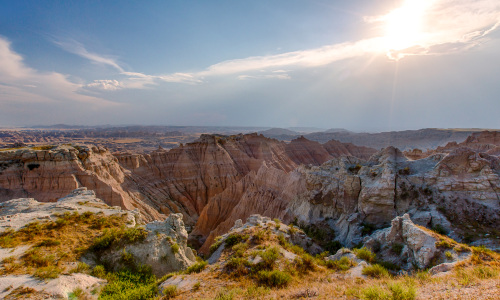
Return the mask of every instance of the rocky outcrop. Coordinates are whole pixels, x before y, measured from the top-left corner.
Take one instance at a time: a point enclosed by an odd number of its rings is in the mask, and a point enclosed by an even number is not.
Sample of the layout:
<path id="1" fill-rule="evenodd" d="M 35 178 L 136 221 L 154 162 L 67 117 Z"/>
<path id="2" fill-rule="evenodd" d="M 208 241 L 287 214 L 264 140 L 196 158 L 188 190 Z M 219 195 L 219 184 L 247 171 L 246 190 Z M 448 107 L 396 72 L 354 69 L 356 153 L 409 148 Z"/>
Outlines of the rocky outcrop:
<path id="1" fill-rule="evenodd" d="M 99 257 L 88 257 L 89 260 L 97 259 L 101 261 L 105 261 L 116 270 L 132 262 L 136 265 L 146 265 L 151 266 L 153 272 L 158 278 L 168 273 L 177 271 L 184 270 L 197 260 L 191 248 L 187 247 L 187 241 L 188 235 L 183 223 L 181 214 L 170 214 L 164 222 L 156 221 L 146 224 L 145 228 L 148 233 L 144 241 L 122 245 L 118 248 L 114 247 L 99 254 Z M 129 257 L 124 260 L 124 256 Z"/>
<path id="2" fill-rule="evenodd" d="M 93 146 L 77 145 L 63 145 L 56 147 L 34 148 L 26 148 L 0 152 L 0 201 L 5 201 L 10 199 L 31 197 L 43 202 L 53 202 L 69 193 L 76 188 L 83 187 L 94 190 L 97 196 L 109 205 L 131 210 L 138 208 L 146 219 L 162 218 L 161 214 L 148 205 L 147 201 L 132 191 L 125 190 L 126 180 L 126 171 L 118 164 L 117 159 L 105 149 Z"/>
<path id="3" fill-rule="evenodd" d="M 249 216 L 245 224 L 241 220 L 237 220 L 229 231 L 218 238 L 218 246 L 208 259 L 208 264 L 221 264 L 221 254 L 226 250 L 225 242 L 228 237 L 235 235 L 246 235 L 251 239 L 253 239 L 256 232 L 261 230 L 267 233 L 265 239 L 271 241 L 276 240 L 277 236 L 283 236 L 285 241 L 294 245 L 298 245 L 309 253 L 314 254 L 318 254 L 322 252 L 322 248 L 320 247 L 300 229 L 293 225 L 287 225 L 267 217 L 256 214 Z M 287 251 L 282 248 L 281 253 L 288 261 L 293 261 L 296 255 Z"/>
<path id="4" fill-rule="evenodd" d="M 391 223 L 391 227 L 377 231 L 365 239 L 364 245 L 371 249 L 376 250 L 378 257 L 384 261 L 388 261 L 400 267 L 405 270 L 418 269 L 424 269 L 444 263 L 449 264 L 466 258 L 470 256 L 470 252 L 466 251 L 462 252 L 457 252 L 457 250 L 439 246 L 442 239 L 439 235 L 427 229 L 419 227 L 412 222 L 409 215 L 406 214 L 401 217 L 396 217 Z M 444 267 L 437 267 L 436 269 L 447 269 Z M 444 254 L 448 251 L 448 255 Z"/>
<path id="5" fill-rule="evenodd" d="M 482 238 L 484 234 L 492 234 L 496 227 L 500 226 L 500 170 L 497 157 L 463 148 L 457 149 L 448 154 L 438 154 L 419 160 L 409 160 L 397 149 L 389 147 L 376 154 L 367 162 L 351 157 L 344 157 L 332 160 L 318 167 L 303 167 L 298 169 L 305 180 L 305 189 L 298 191 L 288 207 L 285 220 L 290 221 L 296 218 L 304 224 L 316 224 L 327 221 L 337 234 L 337 240 L 350 247 L 362 241 L 362 235 L 374 229 L 388 226 L 394 217 L 408 212 L 421 225 L 429 227 L 441 227 L 448 231 L 451 236 L 462 241 L 465 235 L 472 239 Z M 471 232 L 470 224 L 481 224 Z"/>
<path id="6" fill-rule="evenodd" d="M 142 222 L 138 210 L 131 211 L 121 209 L 119 206 L 111 207 L 107 205 L 101 200 L 97 198 L 95 192 L 84 187 L 75 190 L 70 193 L 56 202 L 46 203 L 38 201 L 32 198 L 23 198 L 10 200 L 0 203 L 0 232 L 7 230 L 17 230 L 34 221 L 42 221 L 55 220 L 57 215 L 67 212 L 72 212 L 85 213 L 83 212 L 101 213 L 107 216 L 120 214 L 124 216 L 125 223 L 132 227 Z"/>

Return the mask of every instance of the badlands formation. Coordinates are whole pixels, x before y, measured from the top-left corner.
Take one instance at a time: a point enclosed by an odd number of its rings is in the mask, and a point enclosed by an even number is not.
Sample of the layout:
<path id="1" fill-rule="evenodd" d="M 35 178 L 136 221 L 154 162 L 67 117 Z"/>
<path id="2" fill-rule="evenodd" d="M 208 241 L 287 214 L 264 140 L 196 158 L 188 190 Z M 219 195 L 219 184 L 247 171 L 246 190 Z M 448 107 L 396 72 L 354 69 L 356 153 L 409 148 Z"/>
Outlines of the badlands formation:
<path id="1" fill-rule="evenodd" d="M 90 289 L 101 291 L 103 298 L 117 282 L 125 268 L 144 274 L 142 266 L 149 266 L 149 275 L 158 278 L 175 271 L 154 285 L 152 280 L 145 283 L 150 295 L 160 292 L 165 299 L 216 296 L 208 284 L 223 286 L 243 283 L 238 278 L 243 273 L 257 286 L 282 287 L 303 281 L 315 286 L 316 290 L 268 291 L 250 298 L 329 296 L 333 294 L 354 299 L 376 299 L 365 295 L 366 282 L 360 283 L 358 293 L 331 291 L 327 295 L 318 291 L 328 287 L 309 281 L 329 269 L 342 271 L 340 275 L 324 275 L 331 281 L 360 277 L 367 279 L 373 274 L 367 270 L 378 269 L 381 279 L 427 269 L 429 275 L 453 272 L 454 268 L 482 266 L 487 292 L 491 287 L 486 279 L 498 278 L 498 255 L 480 245 L 500 251 L 500 141 L 498 132 L 475 133 L 461 143 L 450 143 L 444 147 L 426 151 L 415 149 L 403 152 L 391 146 L 380 150 L 332 141 L 322 144 L 300 137 L 287 143 L 253 134 L 227 136 L 203 135 L 196 141 L 168 150 L 158 149 L 147 154 L 113 153 L 102 147 L 78 144 L 19 148 L 0 151 L 0 214 L 2 218 L 1 249 L 5 253 L 11 240 L 20 240 L 10 256 L 4 253 L 3 274 L 7 276 L 25 276 L 17 286 L 11 285 L 4 296 L 24 285 L 63 297 L 76 292 L 68 288 L 61 292 L 70 268 L 64 264 L 58 265 L 61 274 L 53 289 L 38 282 L 27 283 L 37 271 L 32 266 L 8 273 L 13 264 L 27 262 L 27 252 L 48 247 L 33 245 L 21 238 L 34 220 L 47 230 L 59 227 L 50 224 L 64 218 L 64 212 L 77 212 L 75 226 L 84 221 L 78 218 L 87 211 L 104 216 L 122 214 L 126 226 L 140 230 L 131 236 L 117 229 L 92 232 L 100 243 L 89 241 L 86 249 L 74 250 L 76 259 L 97 271 L 88 272 L 90 285 L 71 285 L 71 289 L 79 288 L 90 297 Z M 393 286 L 385 283 L 379 293 L 395 293 Z M 410 282 L 404 281 L 404 289 L 411 294 Z M 197 254 L 208 259 L 208 263 L 199 261 Z M 101 281 L 96 277 L 107 279 L 108 285 Z M 104 239 L 113 232 L 109 242 Z M 221 281 L 220 274 L 229 277 Z"/>

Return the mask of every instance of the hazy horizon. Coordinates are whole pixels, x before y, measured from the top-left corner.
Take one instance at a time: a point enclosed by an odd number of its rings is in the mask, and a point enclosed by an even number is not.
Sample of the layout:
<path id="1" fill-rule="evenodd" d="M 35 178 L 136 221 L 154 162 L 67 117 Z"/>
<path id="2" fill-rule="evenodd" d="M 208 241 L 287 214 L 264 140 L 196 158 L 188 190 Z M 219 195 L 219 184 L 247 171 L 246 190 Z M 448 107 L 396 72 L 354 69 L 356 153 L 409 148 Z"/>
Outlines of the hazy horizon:
<path id="1" fill-rule="evenodd" d="M 388 0 L 376 1 L 292 0 L 244 2 L 234 1 L 159 1 L 137 2 L 110 1 L 47 1 L 4 1 L 0 14 L 0 127 L 60 124 L 111 125 L 137 124 L 142 125 L 266 127 L 288 128 L 294 127 L 343 128 L 353 131 L 377 132 L 429 128 L 500 128 L 499 110 L 500 74 L 500 2 L 492 0 Z"/>

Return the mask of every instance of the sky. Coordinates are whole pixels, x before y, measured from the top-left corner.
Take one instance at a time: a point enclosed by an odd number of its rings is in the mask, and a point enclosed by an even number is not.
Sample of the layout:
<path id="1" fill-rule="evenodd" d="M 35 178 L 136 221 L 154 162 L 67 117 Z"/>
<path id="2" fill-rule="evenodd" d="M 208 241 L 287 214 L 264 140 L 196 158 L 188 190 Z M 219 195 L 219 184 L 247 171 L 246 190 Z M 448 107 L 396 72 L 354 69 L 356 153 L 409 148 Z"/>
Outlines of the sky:
<path id="1" fill-rule="evenodd" d="M 359 131 L 379 131 L 430 128 L 500 128 L 500 1 L 496 0 L 278 0 L 242 1 L 238 0 L 88 1 L 46 1 L 0 0 L 0 126 L 48 125 L 62 123 L 74 125 L 180 125 L 342 128 Z"/>

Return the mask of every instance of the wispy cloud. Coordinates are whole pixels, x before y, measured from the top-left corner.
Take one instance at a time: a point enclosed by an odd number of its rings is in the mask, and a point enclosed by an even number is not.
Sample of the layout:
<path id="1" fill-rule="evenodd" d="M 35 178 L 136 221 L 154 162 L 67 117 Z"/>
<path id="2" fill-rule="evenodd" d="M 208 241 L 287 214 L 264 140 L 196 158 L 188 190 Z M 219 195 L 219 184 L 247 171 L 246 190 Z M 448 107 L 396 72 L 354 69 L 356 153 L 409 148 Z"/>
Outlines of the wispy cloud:
<path id="1" fill-rule="evenodd" d="M 124 69 L 117 63 L 116 58 L 108 57 L 98 54 L 90 52 L 80 43 L 74 40 L 71 39 L 67 40 L 57 40 L 53 42 L 64 50 L 82 57 L 88 59 L 94 63 L 99 64 L 110 66 L 114 68 L 120 72 L 124 72 Z"/>
<path id="2" fill-rule="evenodd" d="M 29 67 L 24 64 L 23 57 L 14 51 L 11 47 L 11 43 L 5 38 L 0 36 L 0 88 L 2 93 L 0 93 L 0 103 L 6 104 L 12 102 L 20 103 L 25 102 L 60 103 L 62 105 L 66 105 L 77 102 L 91 104 L 96 107 L 109 106 L 115 106 L 119 104 L 103 99 L 86 95 L 82 95 L 78 93 L 83 85 L 74 83 L 68 80 L 67 76 L 56 72 L 43 73 Z"/>

